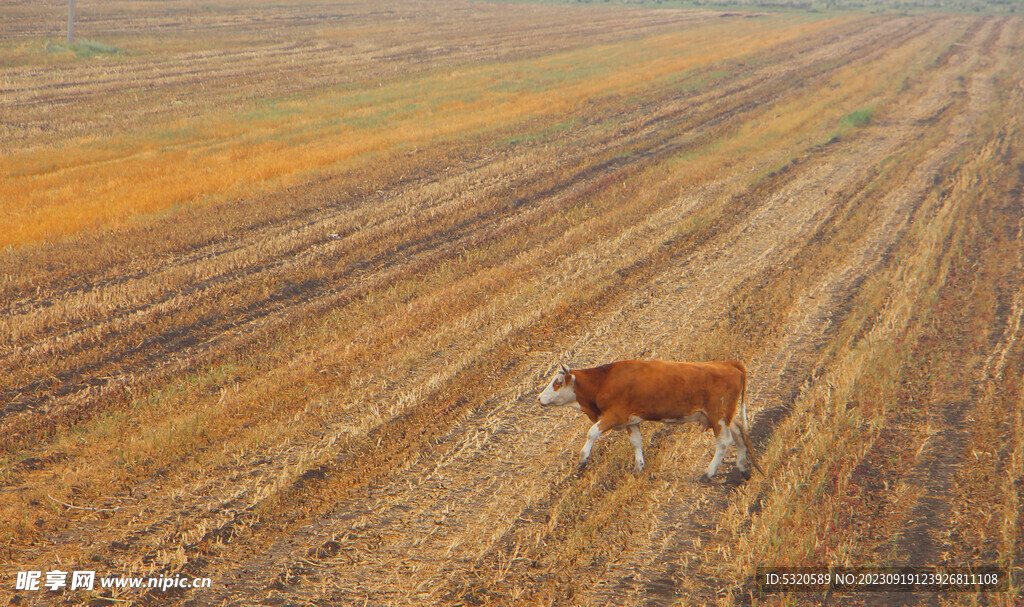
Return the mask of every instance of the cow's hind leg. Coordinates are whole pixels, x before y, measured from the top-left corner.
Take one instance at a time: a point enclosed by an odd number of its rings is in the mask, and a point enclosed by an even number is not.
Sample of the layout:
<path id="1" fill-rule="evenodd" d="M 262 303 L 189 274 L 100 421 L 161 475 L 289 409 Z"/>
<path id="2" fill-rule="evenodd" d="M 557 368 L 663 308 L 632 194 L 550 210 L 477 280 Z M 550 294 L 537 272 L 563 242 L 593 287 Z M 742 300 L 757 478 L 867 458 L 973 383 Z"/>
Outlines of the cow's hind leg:
<path id="1" fill-rule="evenodd" d="M 742 439 L 743 435 L 741 425 L 743 422 L 738 414 L 730 425 L 731 432 L 734 438 L 734 442 L 737 452 L 736 464 L 737 468 L 745 479 L 749 479 L 751 475 L 748 457 L 748 451 L 745 441 Z"/>
<path id="2" fill-rule="evenodd" d="M 716 452 L 704 476 L 704 480 L 709 480 L 714 476 L 723 460 L 728 447 L 734 443 L 732 433 L 729 426 L 723 420 L 719 422 L 715 438 Z"/>
<path id="3" fill-rule="evenodd" d="M 642 436 L 639 430 L 639 424 L 632 424 L 627 427 L 630 433 L 629 440 L 635 451 L 635 469 L 637 473 L 641 472 L 644 468 L 644 464 Z"/>

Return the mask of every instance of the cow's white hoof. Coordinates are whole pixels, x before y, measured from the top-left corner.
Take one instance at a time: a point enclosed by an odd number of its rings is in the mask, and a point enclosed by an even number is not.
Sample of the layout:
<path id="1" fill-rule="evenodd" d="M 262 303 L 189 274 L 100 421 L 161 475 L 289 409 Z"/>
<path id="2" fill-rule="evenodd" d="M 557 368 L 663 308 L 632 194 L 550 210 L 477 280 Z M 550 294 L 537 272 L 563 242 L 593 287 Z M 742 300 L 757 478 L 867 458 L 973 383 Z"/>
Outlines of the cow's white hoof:
<path id="1" fill-rule="evenodd" d="M 707 473 L 703 473 L 698 480 L 699 483 L 709 485 L 712 483 L 711 478 Z"/>

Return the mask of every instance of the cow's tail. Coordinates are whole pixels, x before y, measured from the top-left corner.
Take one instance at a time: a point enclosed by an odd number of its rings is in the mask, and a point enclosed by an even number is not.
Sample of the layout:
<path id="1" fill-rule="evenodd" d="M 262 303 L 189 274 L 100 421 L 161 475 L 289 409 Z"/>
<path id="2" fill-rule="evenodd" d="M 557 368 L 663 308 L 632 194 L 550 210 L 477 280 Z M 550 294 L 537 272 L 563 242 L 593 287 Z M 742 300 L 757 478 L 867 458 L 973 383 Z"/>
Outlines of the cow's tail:
<path id="1" fill-rule="evenodd" d="M 748 434 L 748 423 L 746 406 L 745 402 L 746 380 L 746 370 L 742 363 L 732 360 L 731 363 L 738 368 L 741 374 L 741 393 L 740 397 L 742 417 L 742 422 L 740 426 L 743 441 L 747 449 L 748 459 L 759 472 L 764 476 L 764 472 L 758 463 L 754 454 L 754 450 Z"/>

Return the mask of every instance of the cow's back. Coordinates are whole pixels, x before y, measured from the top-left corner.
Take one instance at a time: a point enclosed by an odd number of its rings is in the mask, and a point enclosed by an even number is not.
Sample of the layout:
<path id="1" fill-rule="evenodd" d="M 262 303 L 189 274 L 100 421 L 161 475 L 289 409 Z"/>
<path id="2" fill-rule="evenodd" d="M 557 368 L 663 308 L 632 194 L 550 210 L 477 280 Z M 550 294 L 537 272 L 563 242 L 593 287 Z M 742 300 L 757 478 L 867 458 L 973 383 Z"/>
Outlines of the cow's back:
<path id="1" fill-rule="evenodd" d="M 724 402 L 730 410 L 729 418 L 742 389 L 745 374 L 741 364 L 735 361 L 714 361 L 694 363 L 689 362 L 628 360 L 611 363 L 596 402 L 599 409 L 621 406 L 627 406 L 632 414 L 651 421 L 675 419 L 690 415 L 697 410 L 708 412 L 721 409 Z"/>

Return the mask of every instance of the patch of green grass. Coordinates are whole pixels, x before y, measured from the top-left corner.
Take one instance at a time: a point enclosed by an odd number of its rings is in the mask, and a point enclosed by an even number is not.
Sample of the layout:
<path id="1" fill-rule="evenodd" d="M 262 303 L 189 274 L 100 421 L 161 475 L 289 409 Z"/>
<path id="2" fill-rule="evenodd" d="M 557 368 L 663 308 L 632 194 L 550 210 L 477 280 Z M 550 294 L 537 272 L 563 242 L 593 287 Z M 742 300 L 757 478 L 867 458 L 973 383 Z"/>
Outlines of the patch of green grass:
<path id="1" fill-rule="evenodd" d="M 865 108 L 863 109 L 857 110 L 843 117 L 840 122 L 842 124 L 847 124 L 853 127 L 858 127 L 869 123 L 873 117 L 874 108 Z"/>
<path id="2" fill-rule="evenodd" d="M 49 53 L 56 53 L 73 52 L 77 57 L 86 58 L 101 55 L 125 55 L 125 50 L 101 42 L 83 39 L 75 42 L 70 45 L 59 43 L 49 43 L 46 48 Z"/>
<path id="3" fill-rule="evenodd" d="M 829 137 L 828 141 L 837 141 L 845 138 L 856 129 L 871 123 L 874 113 L 874 106 L 853 111 L 840 119 L 838 128 Z"/>

